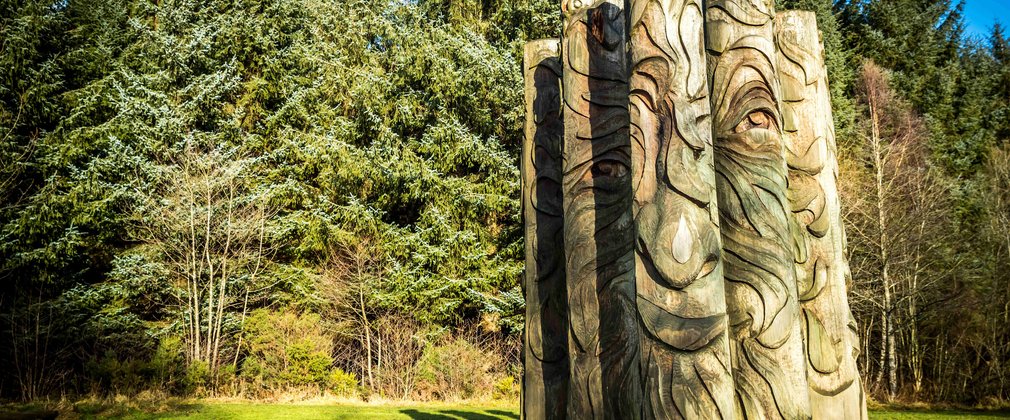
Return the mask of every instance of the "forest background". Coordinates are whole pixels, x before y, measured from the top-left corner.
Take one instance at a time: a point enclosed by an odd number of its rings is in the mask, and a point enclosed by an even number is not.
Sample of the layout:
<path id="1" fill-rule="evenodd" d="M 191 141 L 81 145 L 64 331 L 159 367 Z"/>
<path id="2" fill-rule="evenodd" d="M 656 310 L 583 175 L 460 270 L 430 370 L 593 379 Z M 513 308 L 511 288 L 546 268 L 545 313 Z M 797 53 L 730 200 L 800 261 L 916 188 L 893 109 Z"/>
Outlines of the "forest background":
<path id="1" fill-rule="evenodd" d="M 168 395 L 267 398 L 329 394 L 355 398 L 426 399 L 517 398 L 523 308 L 518 159 L 522 133 L 521 47 L 526 40 L 555 36 L 561 31 L 556 0 L 0 0 L 0 398 L 26 400 L 63 396 Z M 831 85 L 851 272 L 850 299 L 860 335 L 860 366 L 868 393 L 880 400 L 997 404 L 1010 402 L 1010 42 L 998 23 L 987 36 L 966 35 L 963 4 L 949 0 L 779 0 L 779 8 L 815 10 L 822 33 Z"/>

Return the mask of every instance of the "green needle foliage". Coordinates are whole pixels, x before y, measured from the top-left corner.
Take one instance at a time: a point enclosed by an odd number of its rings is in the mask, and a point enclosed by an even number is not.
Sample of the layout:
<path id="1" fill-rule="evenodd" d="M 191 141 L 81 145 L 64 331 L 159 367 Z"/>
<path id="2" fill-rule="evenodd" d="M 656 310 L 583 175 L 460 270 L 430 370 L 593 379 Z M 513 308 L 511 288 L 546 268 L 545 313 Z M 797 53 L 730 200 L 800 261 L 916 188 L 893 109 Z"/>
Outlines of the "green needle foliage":
<path id="1" fill-rule="evenodd" d="M 313 387 L 319 392 L 409 397 L 416 366 L 503 376 L 473 383 L 512 384 L 523 320 L 521 284 L 523 251 L 518 166 L 523 120 L 521 56 L 523 42 L 560 34 L 560 6 L 553 0 L 0 0 L 0 285 L 0 397 L 30 399 L 70 393 L 129 394 L 152 389 L 167 393 L 263 395 L 284 387 Z M 1010 273 L 1003 213 L 1009 188 L 1001 167 L 1010 137 L 1010 49 L 1004 29 L 997 25 L 986 40 L 965 36 L 961 4 L 950 0 L 779 0 L 779 7 L 815 10 L 824 43 L 842 166 L 862 175 L 866 112 L 857 76 L 867 58 L 885 68 L 903 114 L 923 119 L 926 134 L 915 168 L 929 173 L 952 211 L 935 224 L 953 233 L 925 237 L 931 258 L 948 268 L 931 270 L 929 287 L 900 291 L 919 304 L 915 313 L 892 307 L 900 329 L 899 351 L 917 361 L 898 365 L 901 389 L 913 398 L 970 402 L 1010 399 L 1010 336 L 994 319 L 1010 320 Z M 862 332 L 864 373 L 878 373 L 880 315 L 871 302 L 855 313 Z M 851 234 L 856 293 L 873 294 L 875 254 L 880 247 Z M 433 365 L 451 354 L 476 354 L 482 367 Z M 896 262 L 896 285 L 906 285 L 911 272 L 911 259 Z"/>

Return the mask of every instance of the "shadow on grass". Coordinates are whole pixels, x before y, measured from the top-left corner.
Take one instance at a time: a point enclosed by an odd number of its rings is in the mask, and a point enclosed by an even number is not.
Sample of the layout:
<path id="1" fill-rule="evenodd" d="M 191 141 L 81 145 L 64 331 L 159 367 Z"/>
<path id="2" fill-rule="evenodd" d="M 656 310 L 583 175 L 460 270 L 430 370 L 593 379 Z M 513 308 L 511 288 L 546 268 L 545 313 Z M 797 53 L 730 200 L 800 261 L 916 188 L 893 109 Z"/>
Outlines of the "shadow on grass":
<path id="1" fill-rule="evenodd" d="M 488 414 L 492 414 L 505 418 L 509 418 L 518 420 L 521 417 L 516 413 L 510 412 L 502 410 L 487 410 Z"/>
<path id="2" fill-rule="evenodd" d="M 424 412 L 414 409 L 404 409 L 399 412 L 408 416 L 414 420 L 457 420 L 461 419 L 466 420 L 500 420 L 503 418 L 518 419 L 519 415 L 501 410 L 486 410 L 491 415 L 475 412 L 471 412 L 456 410 L 442 410 L 435 412 Z"/>
<path id="3" fill-rule="evenodd" d="M 57 418 L 59 414 L 59 412 L 55 410 L 29 410 L 18 412 L 9 412 L 0 410 L 0 420 L 53 420 Z"/>
<path id="4" fill-rule="evenodd" d="M 458 420 L 455 418 L 440 414 L 434 413 L 429 413 L 423 412 L 413 409 L 404 409 L 399 412 L 410 417 L 414 420 Z"/>

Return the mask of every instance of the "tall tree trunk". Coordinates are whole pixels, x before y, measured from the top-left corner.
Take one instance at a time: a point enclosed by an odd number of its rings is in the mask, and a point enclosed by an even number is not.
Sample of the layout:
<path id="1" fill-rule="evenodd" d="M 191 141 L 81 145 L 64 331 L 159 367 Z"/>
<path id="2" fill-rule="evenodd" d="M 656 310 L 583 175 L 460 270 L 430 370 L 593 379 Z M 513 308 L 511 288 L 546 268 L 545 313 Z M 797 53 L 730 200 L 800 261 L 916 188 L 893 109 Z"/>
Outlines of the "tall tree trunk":
<path id="1" fill-rule="evenodd" d="M 366 357 L 367 376 L 370 389 L 374 390 L 374 380 L 372 368 L 372 351 L 370 327 L 365 309 L 363 286 L 359 284 L 359 301 L 362 327 L 364 330 L 365 335 Z"/>
<path id="2" fill-rule="evenodd" d="M 909 320 L 910 338 L 909 342 L 910 368 L 912 372 L 914 392 L 917 394 L 921 389 L 923 378 L 923 358 L 921 352 L 920 342 L 920 337 L 918 329 L 918 302 L 919 272 L 921 265 L 921 261 L 922 255 L 921 248 L 917 243 L 915 254 L 915 262 L 910 284 L 908 310 Z M 920 222 L 918 229 L 918 238 L 923 238 L 926 225 L 925 219 Z"/>
<path id="3" fill-rule="evenodd" d="M 884 295 L 883 307 L 884 323 L 882 330 L 882 343 L 885 352 L 886 366 L 882 366 L 886 371 L 888 383 L 888 397 L 893 399 L 896 393 L 897 386 L 895 340 L 895 332 L 893 318 L 893 282 L 890 276 L 890 266 L 888 246 L 891 242 L 888 233 L 888 217 L 885 205 L 888 199 L 885 189 L 885 179 L 884 169 L 886 157 L 880 134 L 880 128 L 879 105 L 876 101 L 875 95 L 871 94 L 869 98 L 869 108 L 871 123 L 871 143 L 875 173 L 875 184 L 878 236 L 879 259 L 881 267 L 881 278 Z"/>
<path id="4" fill-rule="evenodd" d="M 883 308 L 881 311 L 881 335 L 879 359 L 877 365 L 877 370 L 873 385 L 873 389 L 878 389 L 883 380 L 886 370 L 886 364 L 887 346 L 886 333 L 888 318 L 886 312 Z"/>

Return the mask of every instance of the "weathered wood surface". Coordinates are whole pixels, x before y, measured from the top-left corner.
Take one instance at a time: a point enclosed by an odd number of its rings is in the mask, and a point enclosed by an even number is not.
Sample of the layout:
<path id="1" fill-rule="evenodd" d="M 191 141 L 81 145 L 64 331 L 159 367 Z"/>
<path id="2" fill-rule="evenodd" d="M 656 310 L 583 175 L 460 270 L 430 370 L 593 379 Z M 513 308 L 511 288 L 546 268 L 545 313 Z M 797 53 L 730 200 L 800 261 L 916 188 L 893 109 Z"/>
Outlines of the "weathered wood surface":
<path id="1" fill-rule="evenodd" d="M 770 0 L 671 0 L 563 0 L 563 38 L 528 42 L 524 56 L 527 117 L 522 159 L 523 213 L 526 226 L 526 319 L 522 405 L 524 418 L 754 418 L 759 419 L 866 418 L 865 402 L 855 364 L 858 349 L 844 288 L 848 273 L 837 191 L 834 135 L 822 53 L 812 12 L 775 14 Z"/>
<path id="2" fill-rule="evenodd" d="M 635 302 L 634 266 L 635 232 L 632 214 L 631 158 L 628 105 L 628 74 L 624 1 L 614 0 L 598 1 L 566 0 L 562 2 L 563 24 L 562 44 L 564 121 L 563 198 L 564 239 L 567 264 L 568 297 L 571 323 L 569 347 L 571 362 L 568 415 L 573 418 L 612 418 L 631 419 L 640 417 L 641 385 L 639 365 L 639 335 Z"/>
<path id="3" fill-rule="evenodd" d="M 710 109 L 703 36 L 704 14 L 698 0 L 631 0 L 630 28 L 630 101 L 633 174 L 637 234 L 636 271 L 637 305 L 642 328 L 643 417 L 666 419 L 734 418 L 733 383 L 729 367 L 729 350 L 715 188 Z"/>
<path id="4" fill-rule="evenodd" d="M 724 253 L 728 311 L 731 327 L 731 357 L 740 416 L 751 419 L 798 419 L 810 417 L 796 283 L 794 274 L 789 205 L 786 198 L 787 175 L 779 109 L 779 90 L 776 78 L 773 33 L 774 6 L 772 0 L 712 0 L 707 3 L 705 26 L 714 119 L 715 161 L 719 209 Z"/>
<path id="5" fill-rule="evenodd" d="M 525 419 L 565 419 L 569 381 L 568 344 L 568 312 L 563 235 L 561 177 L 563 126 L 561 102 L 561 77 L 560 44 L 556 38 L 528 42 L 525 46 L 523 67 L 526 109 L 525 132 L 521 161 L 522 203 L 525 232 L 525 251 L 526 265 L 524 281 L 526 312 L 524 338 L 522 394 L 522 414 Z"/>
<path id="6" fill-rule="evenodd" d="M 794 237 L 796 276 L 802 311 L 801 320 L 805 341 L 807 379 L 810 392 L 812 414 L 815 419 L 866 419 L 865 399 L 856 364 L 859 350 L 857 334 L 848 303 L 846 289 L 848 267 L 845 255 L 845 242 L 836 182 L 838 171 L 833 123 L 823 50 L 814 12 L 788 11 L 778 13 L 775 20 L 778 68 L 778 77 L 781 83 L 783 127 L 789 171 L 788 196 L 795 222 Z"/>

